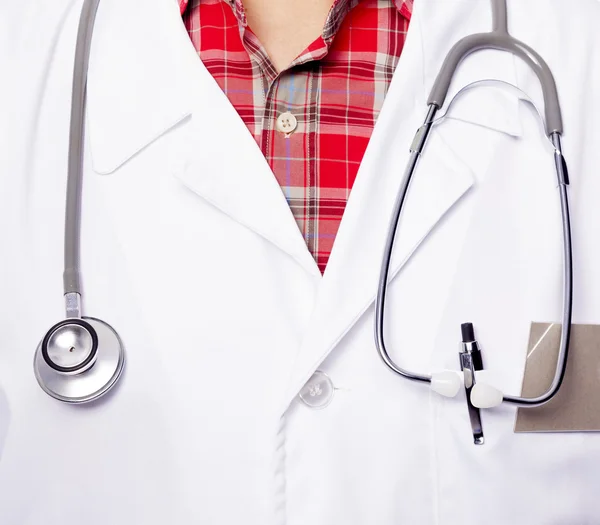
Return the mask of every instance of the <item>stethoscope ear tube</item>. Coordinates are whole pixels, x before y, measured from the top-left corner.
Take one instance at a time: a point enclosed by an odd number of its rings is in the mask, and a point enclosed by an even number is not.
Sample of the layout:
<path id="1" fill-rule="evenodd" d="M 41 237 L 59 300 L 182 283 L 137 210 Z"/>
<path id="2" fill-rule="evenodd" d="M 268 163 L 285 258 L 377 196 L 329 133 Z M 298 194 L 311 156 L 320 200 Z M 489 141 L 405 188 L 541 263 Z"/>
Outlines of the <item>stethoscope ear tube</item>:
<path id="1" fill-rule="evenodd" d="M 395 201 L 383 253 L 375 307 L 375 342 L 379 355 L 388 368 L 404 378 L 419 382 L 432 383 L 432 376 L 412 372 L 397 365 L 390 356 L 386 346 L 384 334 L 384 325 L 385 305 L 389 272 L 389 266 L 391 261 L 398 223 L 401 215 L 411 181 L 413 176 L 420 156 L 426 143 L 436 113 L 438 109 L 433 103 L 429 109 L 423 125 L 417 130 L 410 150 L 410 154 L 402 183 Z M 434 390 L 444 395 L 453 392 L 457 393 L 460 385 L 456 388 L 448 374 L 436 378 Z"/>
<path id="2" fill-rule="evenodd" d="M 558 184 L 561 208 L 563 247 L 563 306 L 561 335 L 555 373 L 551 385 L 542 395 L 532 398 L 506 395 L 493 386 L 478 381 L 471 393 L 471 401 L 474 406 L 481 408 L 491 408 L 505 402 L 522 407 L 534 407 L 543 405 L 549 402 L 559 391 L 565 376 L 568 359 L 572 322 L 573 294 L 573 271 L 572 238 L 568 192 L 569 179 L 566 161 L 564 157 L 559 133 L 551 133 L 550 138 L 554 148 L 555 167 Z"/>
<path id="3" fill-rule="evenodd" d="M 549 401 L 558 393 L 565 376 L 569 350 L 572 321 L 573 295 L 573 257 L 571 223 L 568 195 L 568 180 L 567 165 L 563 155 L 560 134 L 556 132 L 551 134 L 550 138 L 554 146 L 555 167 L 557 178 L 561 209 L 561 218 L 563 243 L 563 307 L 561 336 L 556 368 L 552 383 L 545 393 L 534 398 L 527 398 L 515 396 L 503 395 L 503 401 L 525 407 L 541 406 Z"/>

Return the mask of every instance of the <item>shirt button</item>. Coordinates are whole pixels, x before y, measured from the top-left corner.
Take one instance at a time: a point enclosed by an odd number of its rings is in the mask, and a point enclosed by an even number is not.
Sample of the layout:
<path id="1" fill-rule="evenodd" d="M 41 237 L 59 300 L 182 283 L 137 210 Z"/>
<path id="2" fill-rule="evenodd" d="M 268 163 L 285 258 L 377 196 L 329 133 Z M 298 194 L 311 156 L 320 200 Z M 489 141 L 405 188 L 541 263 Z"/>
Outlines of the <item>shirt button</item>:
<path id="1" fill-rule="evenodd" d="M 334 393 L 334 386 L 328 375 L 320 371 L 316 371 L 313 375 L 300 391 L 299 396 L 303 403 L 314 409 L 320 409 L 326 407 L 332 400 Z"/>
<path id="2" fill-rule="evenodd" d="M 283 133 L 289 134 L 293 132 L 297 127 L 297 119 L 291 112 L 286 112 L 279 115 L 277 119 L 276 124 L 277 130 Z"/>

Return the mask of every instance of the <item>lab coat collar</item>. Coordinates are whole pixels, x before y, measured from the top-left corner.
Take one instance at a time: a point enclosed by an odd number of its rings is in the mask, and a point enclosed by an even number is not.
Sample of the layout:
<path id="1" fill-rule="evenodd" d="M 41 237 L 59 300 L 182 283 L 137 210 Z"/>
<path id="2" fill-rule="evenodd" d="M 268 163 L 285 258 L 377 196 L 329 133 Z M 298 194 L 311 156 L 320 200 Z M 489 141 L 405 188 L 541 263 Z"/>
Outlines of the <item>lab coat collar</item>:
<path id="1" fill-rule="evenodd" d="M 190 114 L 194 97 L 190 80 L 190 71 L 197 67 L 198 58 L 181 20 L 177 3 L 172 0 L 144 0 L 144 2 L 103 0 L 98 9 L 91 48 L 87 92 L 88 129 L 94 170 L 102 174 L 111 173 Z"/>

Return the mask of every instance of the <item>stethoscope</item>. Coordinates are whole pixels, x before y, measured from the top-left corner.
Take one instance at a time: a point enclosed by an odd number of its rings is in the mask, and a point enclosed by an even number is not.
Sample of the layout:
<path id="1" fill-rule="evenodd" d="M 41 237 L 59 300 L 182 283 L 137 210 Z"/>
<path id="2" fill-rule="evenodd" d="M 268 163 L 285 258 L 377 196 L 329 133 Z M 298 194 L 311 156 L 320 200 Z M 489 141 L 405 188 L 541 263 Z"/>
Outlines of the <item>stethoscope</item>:
<path id="1" fill-rule="evenodd" d="M 82 316 L 81 274 L 80 269 L 81 211 L 83 168 L 84 116 L 88 65 L 95 14 L 100 0 L 86 0 L 80 16 L 75 57 L 71 109 L 65 225 L 65 260 L 63 280 L 66 309 L 66 318 L 50 328 L 36 349 L 34 360 L 35 375 L 42 389 L 53 398 L 69 403 L 83 403 L 95 400 L 108 392 L 117 382 L 123 370 L 125 357 L 123 344 L 116 331 L 107 323 L 99 319 Z"/>
<path id="2" fill-rule="evenodd" d="M 492 48 L 510 52 L 521 58 L 534 70 L 540 81 L 544 97 L 545 131 L 554 147 L 555 164 L 560 195 L 562 217 L 564 276 L 562 331 L 558 362 L 553 382 L 547 392 L 535 398 L 526 398 L 506 395 L 490 385 L 475 381 L 476 371 L 482 368 L 481 355 L 472 325 L 465 323 L 462 327 L 463 338 L 460 359 L 475 441 L 483 442 L 478 409 L 496 406 L 503 401 L 525 407 L 539 406 L 548 402 L 559 390 L 565 373 L 570 336 L 572 301 L 572 258 L 570 220 L 567 194 L 568 174 L 561 148 L 562 119 L 554 79 L 546 63 L 533 49 L 509 35 L 507 28 L 506 0 L 492 0 L 493 16 L 493 31 L 464 37 L 451 49 L 442 66 L 429 96 L 427 116 L 415 135 L 403 181 L 395 204 L 383 255 L 376 302 L 375 329 L 376 347 L 386 365 L 400 376 L 411 380 L 430 384 L 432 390 L 444 396 L 455 397 L 463 383 L 458 372 L 448 370 L 425 375 L 405 370 L 393 362 L 386 348 L 384 338 L 384 314 L 389 268 L 397 227 L 412 178 L 438 111 L 443 105 L 454 73 L 461 61 L 473 51 Z M 87 74 L 94 21 L 100 0 L 85 0 L 79 22 L 75 58 L 71 107 L 70 134 L 65 226 L 65 262 L 63 278 L 67 318 L 51 327 L 38 346 L 34 358 L 35 375 L 42 389 L 53 398 L 69 403 L 82 403 L 94 400 L 107 393 L 118 381 L 124 366 L 124 347 L 116 331 L 107 322 L 82 315 L 81 273 L 79 267 L 80 256 L 84 121 Z"/>
<path id="3" fill-rule="evenodd" d="M 479 408 L 493 408 L 504 402 L 521 407 L 534 407 L 546 404 L 558 393 L 565 375 L 572 323 L 573 279 L 571 230 L 567 188 L 569 181 L 566 163 L 561 148 L 562 119 L 556 87 L 552 73 L 543 59 L 531 48 L 508 34 L 506 0 L 492 0 L 493 28 L 491 32 L 470 35 L 457 42 L 449 52 L 436 79 L 428 99 L 428 110 L 424 123 L 417 131 L 410 149 L 410 154 L 403 181 L 394 205 L 392 218 L 386 240 L 376 299 L 375 326 L 375 339 L 377 350 L 385 364 L 394 372 L 404 378 L 430 385 L 433 391 L 446 397 L 455 397 L 464 383 L 470 420 L 475 444 L 484 444 Z M 495 49 L 509 52 L 519 57 L 534 71 L 540 82 L 544 100 L 545 132 L 553 146 L 556 171 L 560 196 L 563 244 L 563 306 L 561 339 L 554 378 L 546 392 L 536 397 L 530 398 L 507 395 L 492 385 L 476 380 L 476 373 L 484 367 L 481 352 L 471 323 L 461 324 L 462 339 L 459 360 L 464 379 L 454 371 L 444 370 L 427 375 L 412 372 L 397 365 L 390 356 L 384 340 L 384 316 L 389 268 L 398 225 L 412 178 L 428 137 L 438 111 L 444 104 L 453 75 L 461 61 L 473 52 L 482 49 Z"/>

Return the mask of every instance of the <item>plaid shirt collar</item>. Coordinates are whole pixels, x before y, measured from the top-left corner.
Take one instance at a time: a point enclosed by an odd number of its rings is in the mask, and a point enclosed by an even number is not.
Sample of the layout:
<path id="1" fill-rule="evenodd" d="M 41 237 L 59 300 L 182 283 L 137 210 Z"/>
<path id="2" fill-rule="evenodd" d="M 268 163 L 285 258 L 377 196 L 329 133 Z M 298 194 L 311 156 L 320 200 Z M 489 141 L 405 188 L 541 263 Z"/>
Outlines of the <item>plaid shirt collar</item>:
<path id="1" fill-rule="evenodd" d="M 332 42 L 349 11 L 362 0 L 334 0 L 327 17 L 320 37 L 314 41 L 290 63 L 286 69 L 290 69 L 304 63 L 321 59 L 327 55 Z M 241 38 L 248 52 L 255 62 L 261 69 L 269 85 L 278 77 L 279 73 L 273 65 L 266 51 L 248 26 L 246 14 L 243 4 L 243 0 L 222 0 L 230 5 L 237 19 Z M 393 2 L 401 15 L 410 20 L 414 0 L 389 0 Z M 181 13 L 185 12 L 190 0 L 178 0 Z"/>
<path id="2" fill-rule="evenodd" d="M 324 48 L 323 53 L 325 55 L 346 15 L 350 10 L 360 2 L 360 0 L 335 0 L 327 16 L 321 36 Z M 247 26 L 247 19 L 242 0 L 222 0 L 230 5 L 238 21 L 240 28 L 240 32 L 243 36 L 244 31 Z M 393 0 L 397 8 L 402 15 L 408 19 L 411 17 L 413 6 L 413 0 Z M 189 0 L 178 0 L 182 16 L 188 7 Z M 305 61 L 301 58 L 304 53 L 290 65 L 296 65 Z M 313 60 L 316 58 L 315 53 L 316 49 L 312 49 L 310 55 L 309 59 Z"/>

